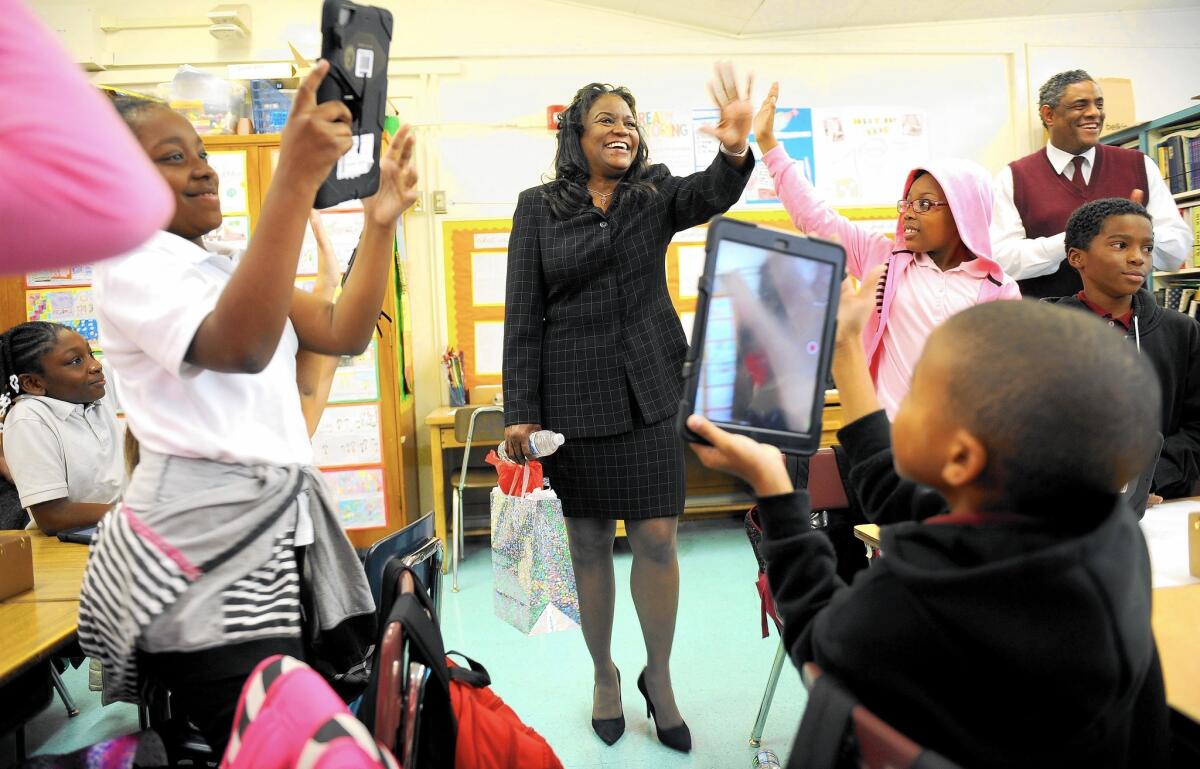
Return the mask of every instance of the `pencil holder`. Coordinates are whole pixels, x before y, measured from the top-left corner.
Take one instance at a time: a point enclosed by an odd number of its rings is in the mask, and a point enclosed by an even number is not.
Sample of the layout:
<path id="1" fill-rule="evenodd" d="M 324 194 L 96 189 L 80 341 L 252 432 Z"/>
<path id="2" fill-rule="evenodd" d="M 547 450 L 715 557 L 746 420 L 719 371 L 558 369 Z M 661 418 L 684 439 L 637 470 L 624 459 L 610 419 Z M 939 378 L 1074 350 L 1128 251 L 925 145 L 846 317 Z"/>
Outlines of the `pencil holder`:
<path id="1" fill-rule="evenodd" d="M 466 389 L 450 385 L 449 390 L 449 397 L 450 405 L 454 407 L 459 407 L 467 405 Z"/>

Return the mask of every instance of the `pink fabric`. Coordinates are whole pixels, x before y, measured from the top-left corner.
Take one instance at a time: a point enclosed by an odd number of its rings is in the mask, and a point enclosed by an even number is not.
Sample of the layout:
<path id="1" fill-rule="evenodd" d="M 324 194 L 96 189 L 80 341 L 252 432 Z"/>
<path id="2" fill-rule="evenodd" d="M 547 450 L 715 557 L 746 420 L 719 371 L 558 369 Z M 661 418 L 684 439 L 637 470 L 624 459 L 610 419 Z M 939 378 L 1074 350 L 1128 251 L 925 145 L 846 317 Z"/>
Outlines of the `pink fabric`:
<path id="1" fill-rule="evenodd" d="M 124 253 L 138 246 L 170 220 L 174 205 L 172 193 L 111 105 L 88 81 L 56 39 L 20 0 L 0 0 L 0 99 L 6 106 L 0 113 L 0 164 L 5 182 L 0 188 L 0 230 L 6 237 L 0 249 L 0 274 L 86 263 Z"/>
<path id="2" fill-rule="evenodd" d="M 117 513 L 125 516 L 129 523 L 131 529 L 140 537 L 148 542 L 164 555 L 171 559 L 190 581 L 194 581 L 202 575 L 202 571 L 188 559 L 176 548 L 171 545 L 137 516 L 129 506 L 122 504 Z"/>
<path id="3" fill-rule="evenodd" d="M 846 249 L 848 273 L 860 278 L 880 263 L 890 262 L 881 311 L 873 315 L 864 332 L 864 345 L 881 402 L 890 418 L 910 386 L 912 371 L 930 331 L 947 317 L 975 304 L 1000 299 L 1020 299 L 1019 289 L 992 258 L 989 231 L 992 208 L 991 180 L 981 167 L 970 161 L 951 159 L 931 161 L 921 167 L 936 179 L 944 190 L 962 240 L 977 258 L 942 273 L 928 256 L 906 250 L 901 216 L 897 215 L 896 240 L 855 225 L 824 202 L 780 145 L 762 157 L 773 178 L 779 195 L 795 226 L 806 233 L 838 241 Z M 918 169 L 912 170 L 899 197 L 905 197 Z"/>
<path id="4" fill-rule="evenodd" d="M 274 655 L 263 660 L 249 676 L 243 688 L 234 717 L 230 741 L 220 764 L 221 769 L 366 769 L 397 768 L 394 759 L 374 741 L 368 729 L 354 719 L 346 705 L 317 672 L 304 663 L 289 657 Z M 263 674 L 271 667 L 280 665 L 283 670 L 268 683 Z"/>

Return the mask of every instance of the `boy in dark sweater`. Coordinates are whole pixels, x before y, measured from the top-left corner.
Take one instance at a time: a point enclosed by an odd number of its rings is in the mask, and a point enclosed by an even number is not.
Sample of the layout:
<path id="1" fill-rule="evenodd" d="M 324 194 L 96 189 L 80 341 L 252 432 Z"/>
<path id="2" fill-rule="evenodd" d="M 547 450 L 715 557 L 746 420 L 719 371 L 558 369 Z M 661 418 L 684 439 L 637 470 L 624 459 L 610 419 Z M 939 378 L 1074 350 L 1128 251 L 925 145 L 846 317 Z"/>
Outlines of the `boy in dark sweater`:
<path id="1" fill-rule="evenodd" d="M 1067 259 L 1083 281 L 1084 289 L 1072 296 L 1045 300 L 1093 313 L 1123 334 L 1150 361 L 1158 375 L 1162 398 L 1161 431 L 1165 439 L 1162 453 L 1155 468 L 1152 490 L 1160 498 L 1190 497 L 1195 482 L 1200 480 L 1200 323 L 1183 313 L 1159 307 L 1143 284 L 1152 267 L 1154 240 L 1151 215 L 1140 205 L 1123 198 L 1107 198 L 1084 204 L 1071 215 L 1066 230 Z"/>
<path id="2" fill-rule="evenodd" d="M 1165 767 L 1169 734 L 1164 688 L 1150 621 L 1150 568 L 1146 545 L 1133 515 L 1119 503 L 1119 490 L 1149 459 L 1159 406 L 1153 371 L 1119 338 L 1085 316 L 1037 302 L 996 302 L 974 307 L 948 320 L 930 336 L 892 430 L 876 403 L 858 335 L 874 304 L 875 273 L 860 293 L 843 289 L 834 372 L 851 423 L 840 434 L 854 463 L 850 481 L 865 503 L 909 504 L 908 520 L 882 529 L 882 558 L 847 586 L 835 577 L 835 559 L 827 538 L 809 526 L 808 493 L 793 490 L 777 449 L 723 431 L 694 415 L 688 425 L 713 445 L 692 447 L 705 465 L 740 475 L 754 487 L 762 513 L 768 578 L 784 624 L 784 640 L 796 666 L 814 660 L 892 727 L 967 768 Z M 789 765 L 801 765 L 806 745 L 797 743 Z M 882 496 L 872 498 L 869 483 L 878 482 Z"/>

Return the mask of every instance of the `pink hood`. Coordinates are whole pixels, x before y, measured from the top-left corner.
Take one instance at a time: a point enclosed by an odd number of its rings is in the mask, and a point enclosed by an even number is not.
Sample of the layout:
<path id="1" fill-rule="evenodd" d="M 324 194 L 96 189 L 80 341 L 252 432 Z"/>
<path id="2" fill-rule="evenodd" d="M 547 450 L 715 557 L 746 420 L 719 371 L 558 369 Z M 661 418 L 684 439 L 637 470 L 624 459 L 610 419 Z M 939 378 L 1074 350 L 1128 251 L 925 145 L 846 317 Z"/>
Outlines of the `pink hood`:
<path id="1" fill-rule="evenodd" d="M 975 256 L 985 261 L 989 272 L 999 278 L 1003 271 L 992 258 L 992 251 L 989 233 L 993 207 L 993 196 L 990 177 L 984 168 L 972 161 L 954 158 L 947 158 L 930 161 L 911 171 L 906 180 L 903 193 L 905 198 L 919 171 L 926 171 L 937 181 L 944 191 L 960 236 L 964 244 Z M 897 217 L 896 236 L 896 251 L 908 250 L 903 233 L 903 214 Z"/>

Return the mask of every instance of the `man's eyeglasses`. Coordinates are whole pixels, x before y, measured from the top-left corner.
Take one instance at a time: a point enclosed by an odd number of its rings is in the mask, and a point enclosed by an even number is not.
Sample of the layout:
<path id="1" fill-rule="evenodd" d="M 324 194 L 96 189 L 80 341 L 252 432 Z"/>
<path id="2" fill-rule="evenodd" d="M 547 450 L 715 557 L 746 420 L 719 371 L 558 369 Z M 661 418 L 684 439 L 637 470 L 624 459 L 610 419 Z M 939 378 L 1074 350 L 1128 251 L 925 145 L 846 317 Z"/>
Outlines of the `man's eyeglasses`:
<path id="1" fill-rule="evenodd" d="M 897 210 L 900 214 L 904 214 L 910 207 L 918 214 L 923 214 L 927 213 L 935 207 L 948 206 L 948 202 L 925 199 L 920 199 L 912 201 L 903 199 L 897 201 Z"/>

